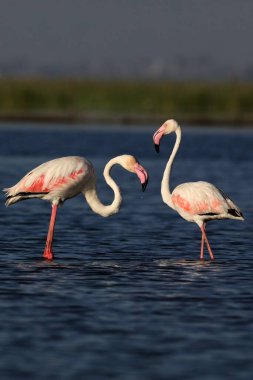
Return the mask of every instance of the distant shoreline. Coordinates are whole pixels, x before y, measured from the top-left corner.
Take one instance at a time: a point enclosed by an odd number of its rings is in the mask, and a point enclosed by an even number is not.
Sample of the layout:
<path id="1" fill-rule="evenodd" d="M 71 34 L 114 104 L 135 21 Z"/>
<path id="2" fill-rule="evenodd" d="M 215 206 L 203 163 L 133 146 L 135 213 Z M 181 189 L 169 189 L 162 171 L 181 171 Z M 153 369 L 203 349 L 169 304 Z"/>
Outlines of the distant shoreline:
<path id="1" fill-rule="evenodd" d="M 200 126 L 231 126 L 238 127 L 242 126 L 249 127 L 253 126 L 253 83 L 239 82 L 187 82 L 155 81 L 149 82 L 137 81 L 113 81 L 57 79 L 28 78 L 16 79 L 0 78 L 0 121 L 9 122 L 30 122 L 49 123 L 92 124 L 96 123 L 117 125 L 136 125 L 159 124 L 169 118 L 174 118 L 182 124 Z"/>
<path id="2" fill-rule="evenodd" d="M 188 117 L 190 116 L 160 115 L 154 115 L 156 116 L 141 114 L 108 114 L 78 113 L 45 112 L 20 112 L 14 113 L 0 112 L 0 122 L 5 122 L 9 123 L 14 122 L 19 122 L 48 123 L 61 124 L 59 123 L 74 124 L 98 124 L 100 123 L 106 125 L 127 125 L 132 126 L 137 125 L 141 126 L 154 124 L 156 125 L 161 123 L 170 117 L 173 117 L 178 120 L 181 124 L 205 127 L 215 126 L 216 127 L 232 127 L 237 128 L 244 127 L 253 128 L 253 118 L 238 118 L 220 117 L 217 115 L 212 117 L 194 116 Z"/>

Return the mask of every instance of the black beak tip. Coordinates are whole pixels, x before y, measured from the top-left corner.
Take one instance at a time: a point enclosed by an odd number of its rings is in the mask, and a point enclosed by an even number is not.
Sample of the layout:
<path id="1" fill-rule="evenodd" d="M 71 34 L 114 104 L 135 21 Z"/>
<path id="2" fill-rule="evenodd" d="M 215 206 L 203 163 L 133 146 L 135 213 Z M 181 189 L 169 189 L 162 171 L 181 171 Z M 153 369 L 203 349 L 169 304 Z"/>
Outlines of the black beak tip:
<path id="1" fill-rule="evenodd" d="M 159 147 L 161 147 L 157 144 L 155 144 L 155 149 L 158 154 L 159 152 Z"/>
<path id="2" fill-rule="evenodd" d="M 147 188 L 148 181 L 144 181 L 146 182 L 142 183 L 142 192 L 145 192 L 146 186 Z"/>

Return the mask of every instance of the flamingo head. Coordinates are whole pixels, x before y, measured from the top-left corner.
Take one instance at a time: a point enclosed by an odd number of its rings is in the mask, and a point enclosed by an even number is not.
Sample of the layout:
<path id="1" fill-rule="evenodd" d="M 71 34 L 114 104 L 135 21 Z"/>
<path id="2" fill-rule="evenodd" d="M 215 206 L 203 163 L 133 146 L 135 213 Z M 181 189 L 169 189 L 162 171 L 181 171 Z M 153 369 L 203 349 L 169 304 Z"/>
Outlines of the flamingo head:
<path id="1" fill-rule="evenodd" d="M 147 186 L 148 182 L 148 174 L 147 172 L 138 161 L 134 156 L 130 155 L 122 155 L 121 158 L 120 163 L 124 169 L 125 169 L 130 172 L 135 173 L 138 177 L 141 183 L 142 187 L 142 191 L 144 192 Z"/>
<path id="2" fill-rule="evenodd" d="M 155 132 L 153 136 L 153 140 L 155 147 L 156 151 L 159 152 L 160 142 L 164 135 L 166 135 L 176 131 L 179 126 L 177 122 L 173 119 L 168 119 L 170 120 L 165 121 L 159 129 Z"/>

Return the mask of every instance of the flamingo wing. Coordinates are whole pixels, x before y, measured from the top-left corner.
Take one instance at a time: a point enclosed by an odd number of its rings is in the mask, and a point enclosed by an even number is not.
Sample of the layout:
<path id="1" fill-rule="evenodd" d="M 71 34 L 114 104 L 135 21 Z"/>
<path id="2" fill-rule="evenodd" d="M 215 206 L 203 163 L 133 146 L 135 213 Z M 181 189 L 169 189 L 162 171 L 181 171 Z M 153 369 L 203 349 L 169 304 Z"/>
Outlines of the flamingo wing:
<path id="1" fill-rule="evenodd" d="M 90 174 L 94 174 L 93 168 L 90 162 L 81 157 L 76 157 L 64 157 L 49 161 L 40 165 L 28 173 L 14 186 L 5 190 L 7 197 L 6 204 L 7 206 L 25 199 L 37 197 L 51 200 L 52 198 L 57 197 L 63 201 L 67 198 L 69 198 L 80 192 L 85 183 L 88 179 Z"/>
<path id="2" fill-rule="evenodd" d="M 236 217 L 242 216 L 240 209 L 236 206 L 230 198 L 216 187 L 208 182 L 201 181 L 197 182 L 193 182 L 187 183 L 180 185 L 173 191 L 172 195 L 172 199 L 176 209 L 188 213 L 192 215 L 207 216 L 214 216 L 230 214 Z"/>

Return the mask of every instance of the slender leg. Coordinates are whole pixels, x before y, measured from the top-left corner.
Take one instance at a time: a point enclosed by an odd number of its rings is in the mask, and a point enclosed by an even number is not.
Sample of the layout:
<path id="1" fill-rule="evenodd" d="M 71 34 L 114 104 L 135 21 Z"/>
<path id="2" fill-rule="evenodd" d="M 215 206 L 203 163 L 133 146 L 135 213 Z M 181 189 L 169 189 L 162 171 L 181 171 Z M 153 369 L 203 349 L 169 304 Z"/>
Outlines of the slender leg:
<path id="1" fill-rule="evenodd" d="M 43 257 L 48 260 L 53 260 L 54 256 L 53 255 L 52 246 L 54 234 L 54 229 L 57 211 L 57 207 L 59 207 L 55 204 L 52 205 L 52 210 L 50 222 L 49 227 L 46 244 L 45 247 Z"/>
<path id="2" fill-rule="evenodd" d="M 210 245 L 205 232 L 205 226 L 203 225 L 199 228 L 201 228 L 202 234 L 204 237 L 209 253 L 211 259 L 214 260 L 214 256 L 211 249 Z"/>
<path id="3" fill-rule="evenodd" d="M 200 256 L 200 260 L 203 260 L 204 258 L 204 235 L 202 231 L 201 249 Z"/>

